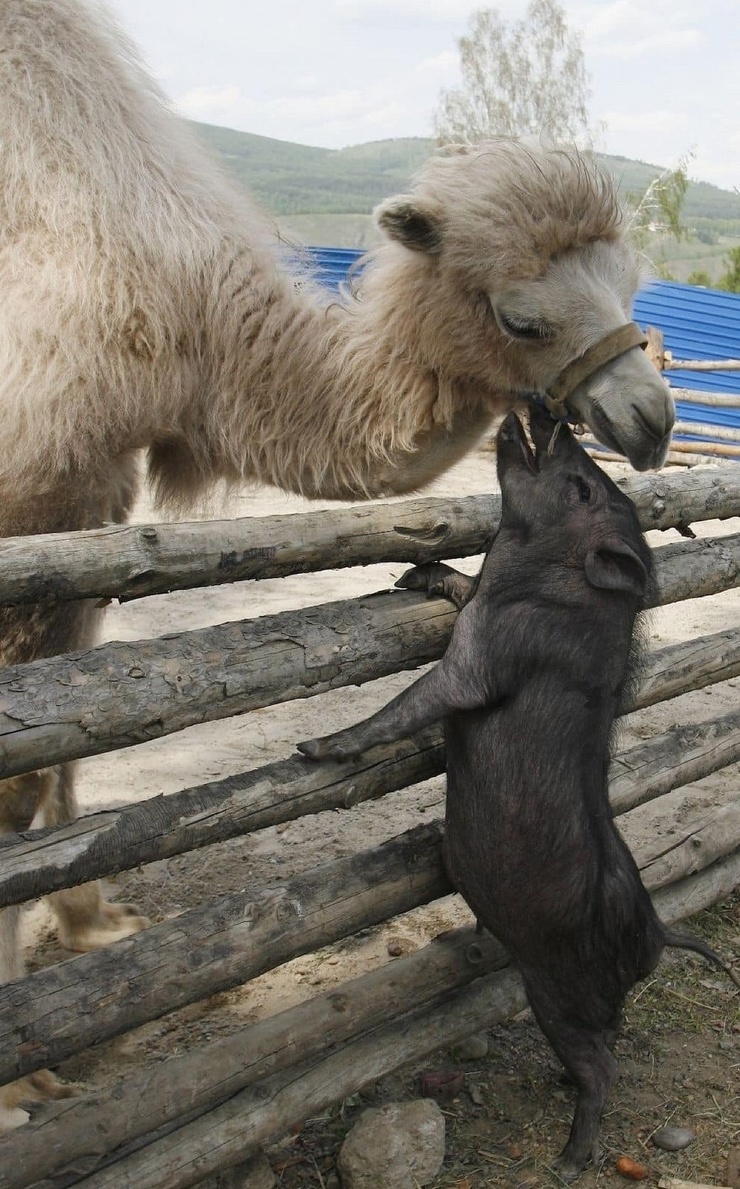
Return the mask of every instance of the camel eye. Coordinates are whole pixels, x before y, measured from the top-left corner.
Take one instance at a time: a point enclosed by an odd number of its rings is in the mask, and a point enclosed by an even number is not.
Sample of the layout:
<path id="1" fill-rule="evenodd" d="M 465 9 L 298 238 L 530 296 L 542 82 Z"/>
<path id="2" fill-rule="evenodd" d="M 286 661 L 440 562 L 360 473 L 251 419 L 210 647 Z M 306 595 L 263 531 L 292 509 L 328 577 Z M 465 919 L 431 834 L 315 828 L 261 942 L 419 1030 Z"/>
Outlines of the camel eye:
<path id="1" fill-rule="evenodd" d="M 544 321 L 536 319 L 531 320 L 512 315 L 505 314 L 501 311 L 497 311 L 497 317 L 502 330 L 513 338 L 530 341 L 549 341 L 553 336 L 554 332 L 552 327 Z"/>

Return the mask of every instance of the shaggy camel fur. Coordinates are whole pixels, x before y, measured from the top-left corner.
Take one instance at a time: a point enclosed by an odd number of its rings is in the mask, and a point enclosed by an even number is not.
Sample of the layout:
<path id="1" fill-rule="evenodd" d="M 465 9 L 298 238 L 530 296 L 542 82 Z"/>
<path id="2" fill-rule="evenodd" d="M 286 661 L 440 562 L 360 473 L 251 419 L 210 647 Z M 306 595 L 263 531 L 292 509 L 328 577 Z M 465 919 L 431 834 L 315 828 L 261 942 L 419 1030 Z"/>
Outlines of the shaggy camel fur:
<path id="1" fill-rule="evenodd" d="M 256 480 L 311 496 L 360 498 L 417 489 L 460 458 L 492 422 L 527 392 L 547 389 L 568 361 L 627 320 L 639 273 L 609 181 L 578 154 L 502 141 L 432 159 L 409 194 L 384 202 L 376 216 L 386 240 L 363 270 L 359 294 L 334 303 L 287 270 L 269 223 L 221 176 L 173 114 L 104 7 L 83 0 L 3 0 L 0 11 L 0 536 L 85 528 L 125 519 L 134 497 L 134 451 L 147 448 L 151 481 L 162 504 L 181 509 L 216 481 Z M 658 464 L 665 455 L 673 418 L 671 397 L 639 349 L 633 348 L 580 385 L 570 400 L 572 411 L 641 470 Z M 0 609 L 0 660 L 11 664 L 87 646 L 94 640 L 94 609 L 71 604 Z M 37 772 L 0 783 L 0 831 L 68 820 L 75 812 L 71 769 Z M 54 896 L 63 944 L 86 951 L 146 925 L 131 907 L 105 904 L 95 884 Z M 18 976 L 17 911 L 0 912 L 0 982 Z M 6 1126 L 24 1121 L 18 1098 L 50 1091 L 44 1077 L 5 1092 Z"/>

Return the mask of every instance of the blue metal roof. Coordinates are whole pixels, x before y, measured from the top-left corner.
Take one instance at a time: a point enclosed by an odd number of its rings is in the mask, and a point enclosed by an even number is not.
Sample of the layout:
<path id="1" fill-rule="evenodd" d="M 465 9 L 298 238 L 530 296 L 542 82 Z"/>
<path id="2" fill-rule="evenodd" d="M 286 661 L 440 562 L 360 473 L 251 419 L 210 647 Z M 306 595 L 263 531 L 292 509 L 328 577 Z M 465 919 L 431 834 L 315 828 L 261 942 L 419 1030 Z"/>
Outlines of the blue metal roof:
<path id="1" fill-rule="evenodd" d="M 652 326 L 663 331 L 665 348 L 677 359 L 740 359 L 740 294 L 732 294 L 675 282 L 658 281 L 639 291 L 634 303 L 634 318 L 643 326 Z M 348 277 L 350 270 L 363 255 L 358 249 L 309 248 L 316 264 L 318 280 L 331 288 L 338 288 Z M 667 374 L 672 387 L 737 394 L 740 406 L 740 372 L 704 372 L 671 371 Z M 740 428 L 740 409 L 718 409 L 681 401 L 676 404 L 680 420 Z"/>
<path id="2" fill-rule="evenodd" d="M 663 332 L 665 348 L 677 359 L 740 359 L 740 295 L 672 282 L 657 282 L 638 293 L 634 305 L 634 318 L 643 326 L 655 326 Z M 740 372 L 695 372 L 670 370 L 667 374 L 672 387 L 737 394 L 740 406 Z M 740 428 L 740 409 L 719 409 L 678 401 L 677 406 L 679 418 L 686 421 Z"/>

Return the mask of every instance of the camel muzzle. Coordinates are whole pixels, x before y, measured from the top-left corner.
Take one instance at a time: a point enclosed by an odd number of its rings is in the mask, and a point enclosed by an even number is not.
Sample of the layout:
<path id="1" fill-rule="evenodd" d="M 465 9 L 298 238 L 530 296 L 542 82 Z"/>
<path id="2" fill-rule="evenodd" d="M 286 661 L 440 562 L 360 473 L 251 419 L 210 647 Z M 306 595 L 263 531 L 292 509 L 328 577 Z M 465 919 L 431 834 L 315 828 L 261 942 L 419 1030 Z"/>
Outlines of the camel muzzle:
<path id="1" fill-rule="evenodd" d="M 638 324 L 633 321 L 612 330 L 581 354 L 569 362 L 549 389 L 538 400 L 556 420 L 567 421 L 571 416 L 567 406 L 567 401 L 577 387 L 607 364 L 638 345 L 644 350 L 648 343 L 648 339 Z"/>

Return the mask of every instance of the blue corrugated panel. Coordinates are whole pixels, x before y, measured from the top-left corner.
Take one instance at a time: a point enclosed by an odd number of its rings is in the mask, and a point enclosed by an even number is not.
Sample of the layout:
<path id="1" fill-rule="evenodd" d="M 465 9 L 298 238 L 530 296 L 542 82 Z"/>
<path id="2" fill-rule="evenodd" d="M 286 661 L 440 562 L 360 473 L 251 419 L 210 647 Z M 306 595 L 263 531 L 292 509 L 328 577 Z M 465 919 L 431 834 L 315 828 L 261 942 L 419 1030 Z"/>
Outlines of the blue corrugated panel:
<path id="1" fill-rule="evenodd" d="M 663 331 L 665 348 L 677 359 L 740 359 L 740 295 L 727 293 L 674 282 L 661 282 L 651 284 L 637 295 L 634 305 L 634 317 L 641 325 L 655 327 Z M 350 270 L 363 255 L 356 249 L 310 248 L 318 267 L 318 280 L 334 289 L 347 279 Z M 740 406 L 740 372 L 718 372 L 704 373 L 673 371 L 668 374 L 672 386 L 685 389 L 737 393 Z M 681 420 L 740 428 L 740 409 L 717 409 L 679 401 L 678 412 Z"/>
<path id="2" fill-rule="evenodd" d="M 337 289 L 344 283 L 348 281 L 352 268 L 364 253 L 355 249 L 312 247 L 307 249 L 313 258 L 315 265 L 315 278 L 322 284 L 331 289 Z"/>
<path id="3" fill-rule="evenodd" d="M 740 359 L 740 295 L 671 282 L 657 282 L 639 293 L 635 302 L 635 318 L 643 325 L 655 326 L 663 332 L 665 347 L 678 359 Z M 698 391 L 702 390 L 737 394 L 740 406 L 740 372 L 692 372 L 679 370 L 668 373 L 672 386 Z M 678 401 L 678 413 L 681 420 L 740 429 L 740 409 L 718 409 Z"/>

